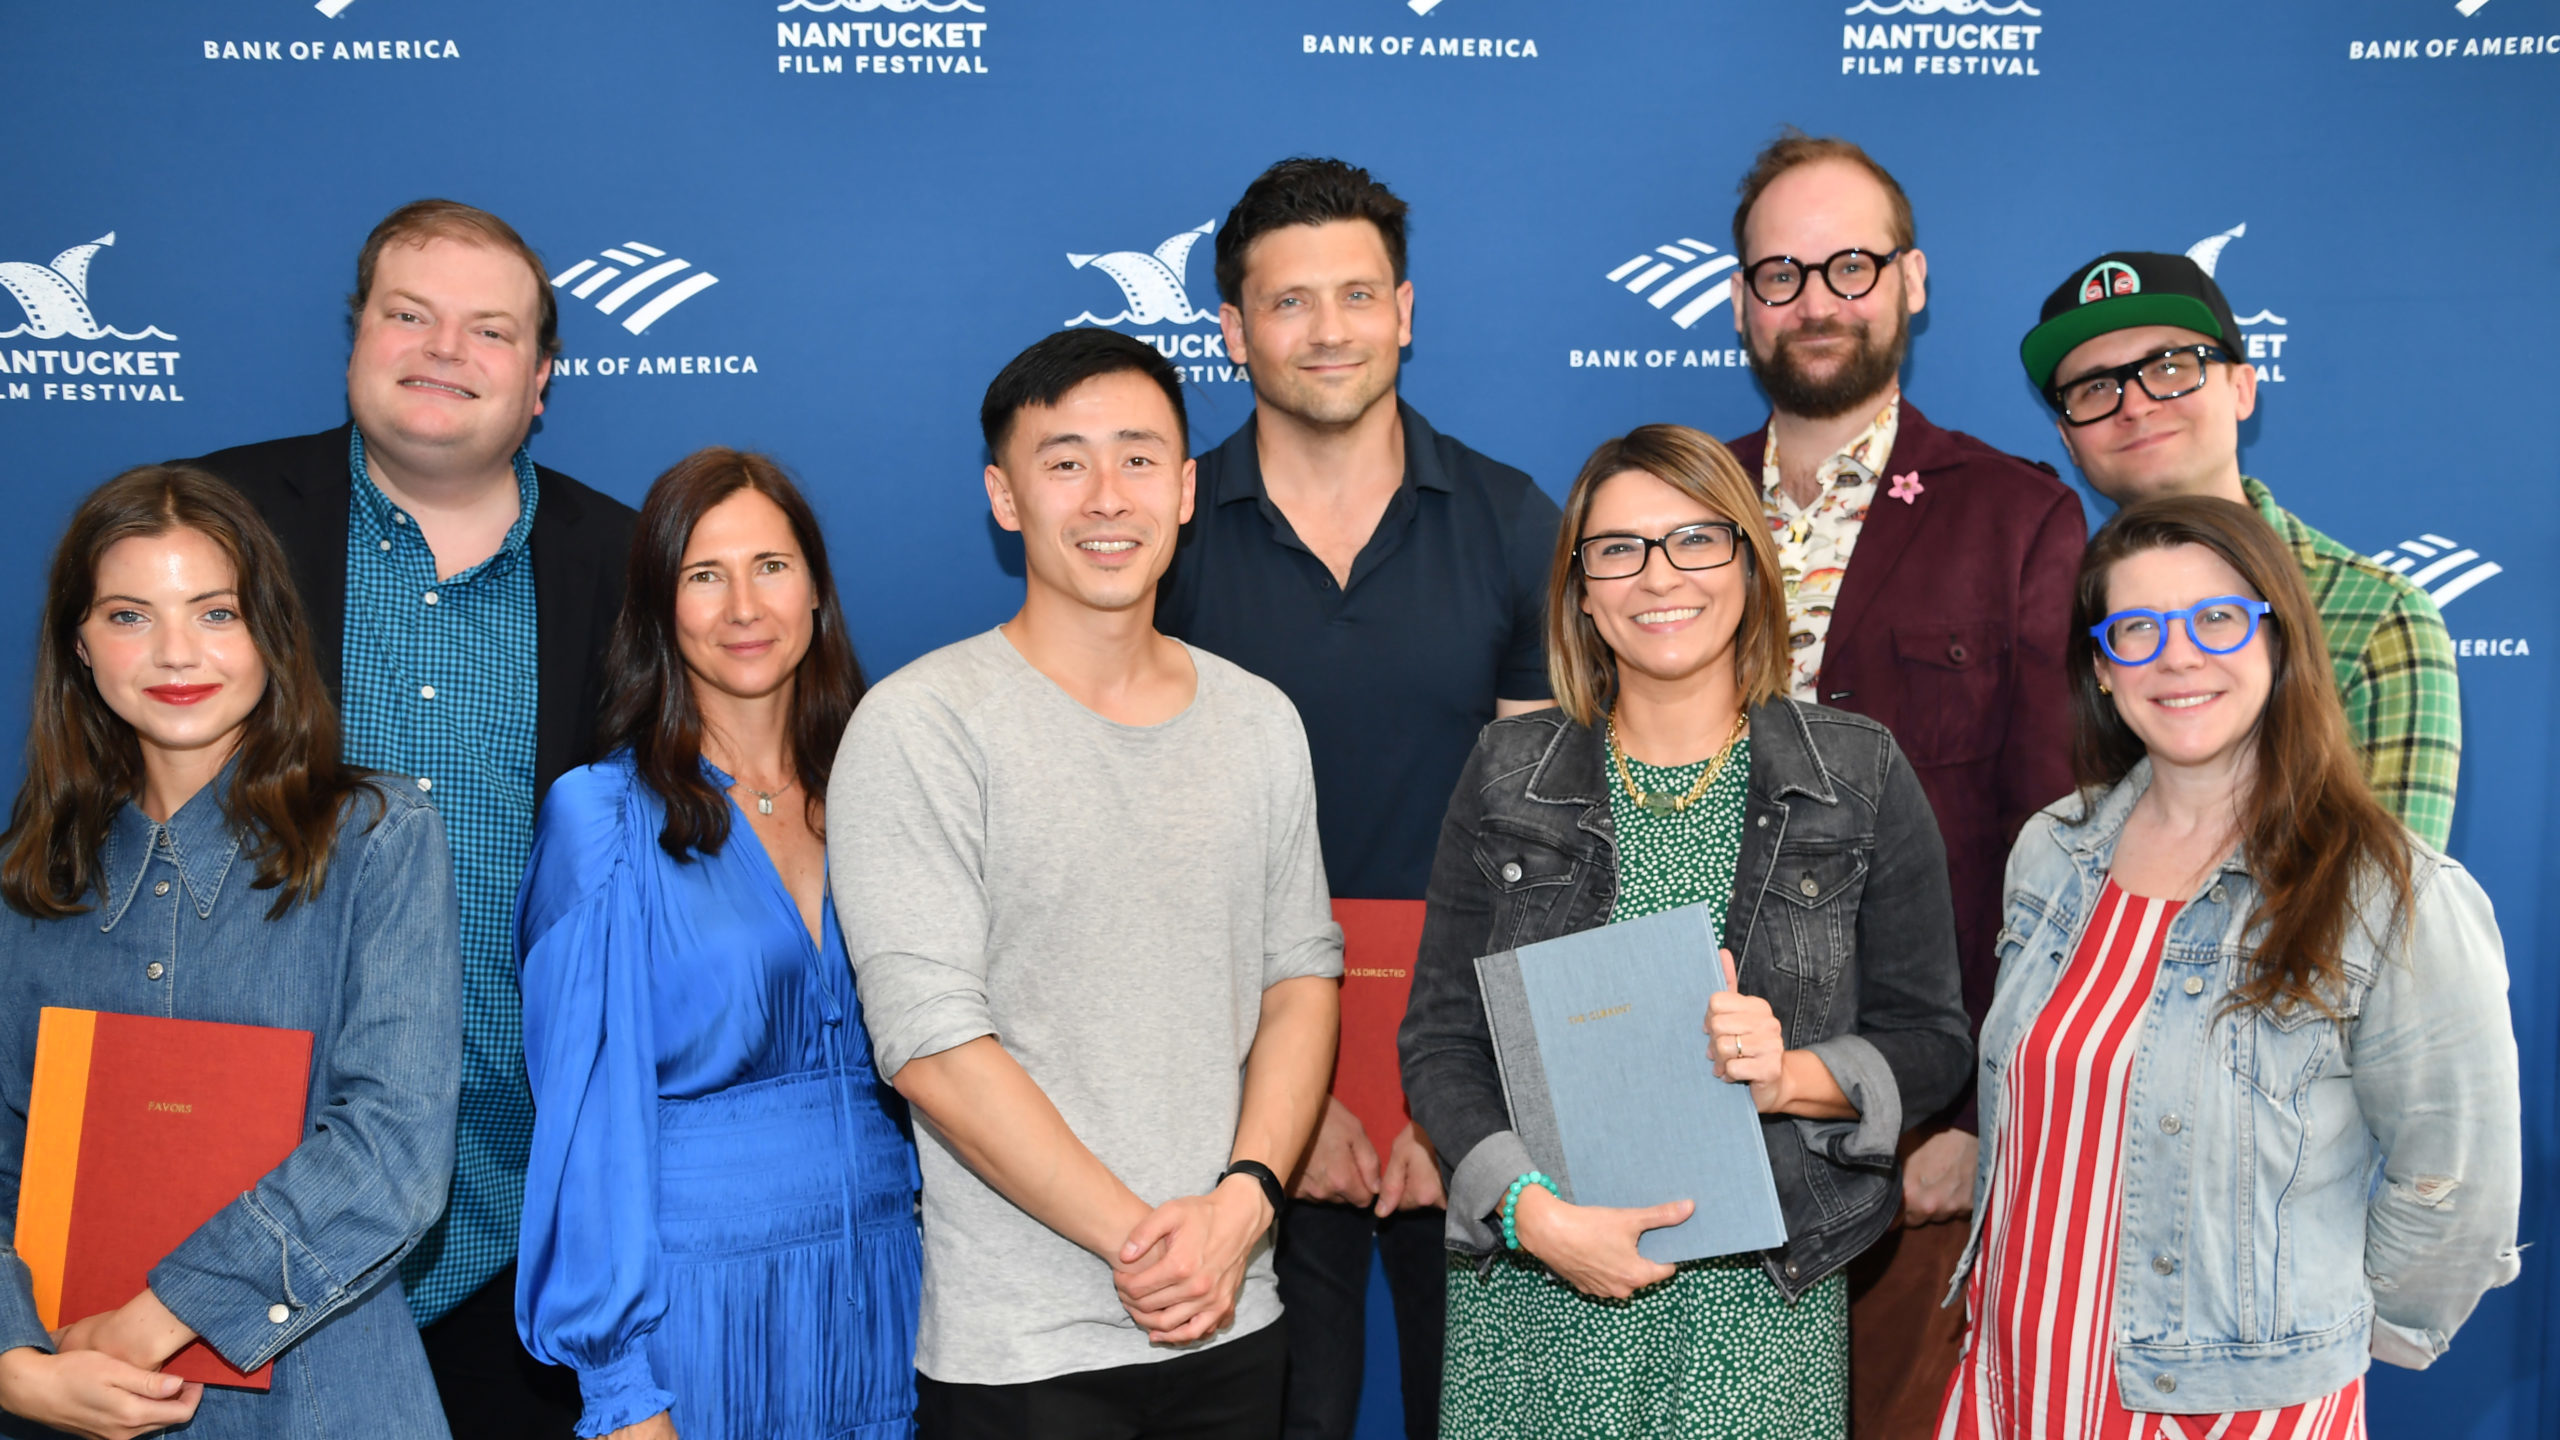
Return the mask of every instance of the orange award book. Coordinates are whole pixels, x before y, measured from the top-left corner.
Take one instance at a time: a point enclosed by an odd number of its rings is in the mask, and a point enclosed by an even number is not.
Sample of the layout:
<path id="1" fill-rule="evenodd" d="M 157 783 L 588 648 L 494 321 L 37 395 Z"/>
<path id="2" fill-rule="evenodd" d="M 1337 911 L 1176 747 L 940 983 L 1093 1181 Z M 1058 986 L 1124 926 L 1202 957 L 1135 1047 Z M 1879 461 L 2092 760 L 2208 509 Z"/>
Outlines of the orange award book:
<path id="1" fill-rule="evenodd" d="M 1393 1141 L 1409 1121 L 1396 1046 L 1396 1033 L 1406 1010 L 1426 909 L 1423 901 L 1335 899 L 1332 910 L 1345 935 L 1344 978 L 1341 996 L 1340 1036 L 1333 1092 L 1359 1119 L 1383 1165 Z"/>
<path id="2" fill-rule="evenodd" d="M 148 1271 L 208 1220 L 289 1156 L 302 1138 L 313 1036 L 306 1031 L 45 1007 L 40 1014 L 16 1231 L 16 1250 L 31 1270 L 38 1314 L 49 1329 L 120 1307 L 148 1286 Z M 163 1372 L 206 1383 L 265 1390 L 272 1366 L 243 1374 L 199 1340 L 181 1349 Z"/>

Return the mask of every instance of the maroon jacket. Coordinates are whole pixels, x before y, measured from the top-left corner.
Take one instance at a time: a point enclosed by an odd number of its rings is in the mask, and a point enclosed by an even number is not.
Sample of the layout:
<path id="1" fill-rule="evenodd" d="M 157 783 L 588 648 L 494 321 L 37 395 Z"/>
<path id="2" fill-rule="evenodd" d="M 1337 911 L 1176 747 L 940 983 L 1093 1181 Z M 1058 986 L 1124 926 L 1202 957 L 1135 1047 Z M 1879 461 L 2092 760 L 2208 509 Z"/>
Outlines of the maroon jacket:
<path id="1" fill-rule="evenodd" d="M 1895 442 L 1839 592 L 1818 683 L 1818 701 L 1884 722 L 1909 758 L 1935 813 L 1947 850 L 1967 1010 L 1977 1030 L 1991 1000 L 2006 857 L 2026 818 L 2071 790 L 2064 659 L 2072 592 L 2087 533 L 2079 498 L 2046 468 L 1932 424 L 1905 397 Z M 1765 450 L 1766 429 L 1731 443 L 1731 450 L 1756 483 Z M 1918 471 L 1921 489 L 1908 503 L 1891 497 L 1892 478 Z"/>

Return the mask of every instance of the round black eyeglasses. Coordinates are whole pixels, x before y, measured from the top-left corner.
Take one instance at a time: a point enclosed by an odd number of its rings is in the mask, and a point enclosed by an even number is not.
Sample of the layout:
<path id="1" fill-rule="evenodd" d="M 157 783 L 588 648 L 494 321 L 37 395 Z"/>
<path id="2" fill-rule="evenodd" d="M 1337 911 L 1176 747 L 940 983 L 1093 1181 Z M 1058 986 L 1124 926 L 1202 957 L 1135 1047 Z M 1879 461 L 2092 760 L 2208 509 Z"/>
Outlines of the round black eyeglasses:
<path id="1" fill-rule="evenodd" d="M 2205 384 L 2210 361 L 2233 363 L 2233 358 L 2219 346 L 2201 343 L 2174 348 L 2121 365 L 2088 373 L 2047 390 L 2047 397 L 2069 425 L 2084 426 L 2115 415 L 2122 406 L 2125 380 L 2133 380 L 2153 401 L 2164 402 L 2195 392 Z"/>
<path id="2" fill-rule="evenodd" d="M 1652 550 L 1659 547 L 1672 567 L 1688 572 L 1719 568 L 1732 562 L 1739 550 L 1737 528 L 1732 522 L 1714 521 L 1683 527 L 1658 538 L 1619 533 L 1594 535 L 1577 542 L 1575 558 L 1587 579 L 1604 580 L 1632 577 L 1644 571 Z"/>
<path id="3" fill-rule="evenodd" d="M 1842 300 L 1859 300 L 1874 289 L 1884 269 L 1901 253 L 1900 247 L 1880 254 L 1857 248 L 1843 250 L 1814 265 L 1791 256 L 1772 256 L 1753 263 L 1745 269 L 1746 286 L 1763 306 L 1776 307 L 1792 303 L 1803 293 L 1808 271 L 1819 272 L 1828 288 Z"/>
<path id="4" fill-rule="evenodd" d="M 2206 599 L 2182 610 L 2129 609 L 2112 614 L 2089 630 L 2112 662 L 2132 668 L 2154 662 L 2163 651 L 2170 621 L 2183 621 L 2190 641 L 2204 654 L 2225 655 L 2241 650 L 2254 638 L 2262 618 L 2272 610 L 2268 602 L 2236 596 Z"/>

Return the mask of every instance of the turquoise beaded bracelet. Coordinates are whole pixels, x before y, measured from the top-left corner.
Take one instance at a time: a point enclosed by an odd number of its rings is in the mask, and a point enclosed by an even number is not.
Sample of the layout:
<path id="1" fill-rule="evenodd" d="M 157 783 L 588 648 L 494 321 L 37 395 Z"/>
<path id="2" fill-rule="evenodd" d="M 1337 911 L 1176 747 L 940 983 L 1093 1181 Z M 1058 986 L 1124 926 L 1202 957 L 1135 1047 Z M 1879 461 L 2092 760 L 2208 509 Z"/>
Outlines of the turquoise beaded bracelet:
<path id="1" fill-rule="evenodd" d="M 1515 1222 L 1515 1209 L 1520 1196 L 1527 1187 L 1534 1185 L 1547 1189 L 1551 1194 L 1555 1194 L 1555 1182 L 1542 1172 L 1533 1170 L 1522 1175 L 1509 1187 L 1499 1211 L 1503 1239 L 1507 1249 L 1516 1250 L 1520 1248 Z"/>

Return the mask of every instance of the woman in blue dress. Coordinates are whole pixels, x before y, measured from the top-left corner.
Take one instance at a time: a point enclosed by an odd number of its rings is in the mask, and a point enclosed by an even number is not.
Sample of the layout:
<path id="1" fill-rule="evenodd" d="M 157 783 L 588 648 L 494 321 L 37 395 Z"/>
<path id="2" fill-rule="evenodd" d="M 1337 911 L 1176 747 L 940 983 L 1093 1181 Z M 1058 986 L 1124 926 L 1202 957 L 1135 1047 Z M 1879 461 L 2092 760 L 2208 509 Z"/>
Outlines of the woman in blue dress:
<path id="1" fill-rule="evenodd" d="M 835 745 L 863 688 L 813 514 L 791 481 L 765 457 L 710 448 L 660 476 L 643 504 L 608 664 L 604 760 L 561 777 L 543 802 L 518 914 L 527 1061 L 537 1114 L 523 1212 L 516 1318 L 533 1355 L 577 1369 L 585 1406 L 577 1434 L 627 1440 L 903 1440 L 909 1433 L 920 1269 L 914 1152 L 902 1105 L 876 1075 L 826 883 L 823 800 Z"/>

